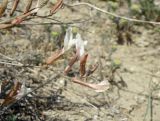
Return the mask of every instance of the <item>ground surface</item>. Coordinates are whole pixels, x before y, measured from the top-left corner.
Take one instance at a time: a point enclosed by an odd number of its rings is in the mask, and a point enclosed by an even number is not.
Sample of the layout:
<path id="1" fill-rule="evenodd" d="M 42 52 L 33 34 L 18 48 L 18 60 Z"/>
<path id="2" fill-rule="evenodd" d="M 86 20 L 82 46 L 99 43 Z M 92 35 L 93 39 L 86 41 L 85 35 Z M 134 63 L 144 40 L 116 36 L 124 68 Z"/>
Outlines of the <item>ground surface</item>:
<path id="1" fill-rule="evenodd" d="M 23 120 L 70 121 L 143 121 L 141 120 L 150 121 L 159 121 L 160 110 L 160 104 L 159 100 L 160 96 L 159 86 L 155 88 L 154 85 L 159 84 L 160 78 L 160 36 L 159 27 L 148 25 L 132 25 L 133 32 L 131 34 L 133 42 L 130 46 L 125 43 L 121 45 L 117 43 L 116 30 L 116 26 L 106 14 L 100 13 L 85 6 L 78 6 L 73 9 L 65 7 L 53 16 L 56 19 L 65 22 L 71 22 L 75 23 L 70 25 L 78 32 L 82 35 L 83 39 L 88 41 L 88 45 L 86 46 L 86 50 L 89 54 L 89 58 L 86 66 L 99 62 L 100 66 L 95 72 L 86 82 L 97 83 L 106 80 L 110 81 L 110 89 L 101 93 L 96 92 L 93 90 L 74 83 L 62 76 L 54 78 L 53 77 L 62 72 L 66 65 L 69 57 L 65 56 L 54 64 L 44 68 L 44 60 L 51 55 L 51 53 L 58 48 L 57 44 L 59 40 L 51 34 L 54 32 L 61 32 L 61 26 L 52 24 L 46 25 L 27 25 L 20 27 L 16 27 L 9 30 L 1 31 L 0 34 L 0 53 L 14 60 L 25 64 L 33 65 L 33 67 L 21 67 L 5 64 L 0 64 L 0 80 L 17 80 L 26 82 L 27 87 L 34 89 L 47 81 L 51 79 L 53 81 L 33 92 L 32 97 L 27 97 L 16 103 L 1 116 L 1 119 L 6 120 L 11 120 L 15 119 Z M 110 80 L 110 72 L 112 63 L 117 63 L 120 67 L 114 75 L 114 79 Z M 90 2 L 102 8 L 107 10 L 107 3 L 102 1 L 92 0 Z M 0 56 L 1 60 L 9 61 L 4 56 Z M 75 64 L 75 73 L 78 69 Z M 123 13 L 123 9 L 118 11 Z M 76 23 L 78 21 L 82 21 L 82 23 Z M 45 22 L 45 21 L 40 19 L 39 21 Z M 151 91 L 154 87 L 155 91 Z"/>

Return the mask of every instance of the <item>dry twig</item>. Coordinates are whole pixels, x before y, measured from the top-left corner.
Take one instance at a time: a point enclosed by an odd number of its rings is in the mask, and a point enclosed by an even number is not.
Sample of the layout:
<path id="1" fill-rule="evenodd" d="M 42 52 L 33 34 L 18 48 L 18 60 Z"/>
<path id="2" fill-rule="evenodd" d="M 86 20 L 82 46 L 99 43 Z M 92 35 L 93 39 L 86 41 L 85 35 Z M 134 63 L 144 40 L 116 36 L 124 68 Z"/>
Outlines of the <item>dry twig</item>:
<path id="1" fill-rule="evenodd" d="M 11 17 L 14 13 L 18 5 L 19 1 L 20 0 L 14 0 L 12 8 L 10 12 L 10 15 Z"/>
<path id="2" fill-rule="evenodd" d="M 70 5 L 66 4 L 67 6 L 72 7 L 83 5 L 90 7 L 96 10 L 109 15 L 117 18 L 125 19 L 125 20 L 134 22 L 143 23 L 156 25 L 160 25 L 160 22 L 148 21 L 135 19 L 123 16 L 119 15 L 116 14 L 105 10 L 98 7 L 89 3 L 84 2 L 80 2 L 78 3 L 72 4 Z"/>
<path id="3" fill-rule="evenodd" d="M 57 9 L 60 9 L 63 5 L 63 0 L 58 0 L 60 1 L 56 1 L 58 2 L 52 7 L 50 12 L 52 16 L 54 14 L 59 10 Z"/>

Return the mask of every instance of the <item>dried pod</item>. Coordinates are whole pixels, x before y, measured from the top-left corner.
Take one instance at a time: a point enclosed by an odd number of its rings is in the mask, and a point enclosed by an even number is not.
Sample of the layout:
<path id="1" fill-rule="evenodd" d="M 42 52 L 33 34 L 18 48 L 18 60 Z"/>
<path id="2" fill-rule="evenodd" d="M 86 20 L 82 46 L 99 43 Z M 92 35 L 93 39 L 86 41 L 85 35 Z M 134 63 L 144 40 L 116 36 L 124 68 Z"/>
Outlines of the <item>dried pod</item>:
<path id="1" fill-rule="evenodd" d="M 89 87 L 91 86 L 87 83 L 79 80 L 75 77 L 73 78 L 72 79 L 73 82 L 87 87 L 91 88 L 93 87 Z"/>
<path id="2" fill-rule="evenodd" d="M 80 68 L 79 72 L 80 70 L 80 75 L 81 77 L 85 75 L 86 71 L 86 67 L 84 66 L 86 66 L 86 62 L 87 60 L 88 54 L 86 54 L 80 58 Z"/>
<path id="3" fill-rule="evenodd" d="M 57 10 L 61 8 L 63 4 L 63 0 L 58 0 L 58 2 L 52 7 L 50 11 L 51 15 L 57 12 Z"/>
<path id="4" fill-rule="evenodd" d="M 46 64 L 49 64 L 47 65 L 51 64 L 61 57 L 64 53 L 64 49 L 60 49 L 62 50 L 59 50 L 54 53 L 53 54 L 53 55 L 49 57 L 46 61 Z"/>
<path id="5" fill-rule="evenodd" d="M 8 0 L 3 0 L 3 1 L 0 5 L 0 18 L 2 16 L 6 9 L 7 8 Z"/>
<path id="6" fill-rule="evenodd" d="M 28 0 L 26 4 L 27 4 L 25 8 L 24 13 L 30 12 L 29 11 L 32 5 L 32 1 L 34 0 Z"/>
<path id="7" fill-rule="evenodd" d="M 75 83 L 82 85 L 86 87 L 88 87 L 95 90 L 97 92 L 103 92 L 109 89 L 109 84 L 107 80 L 105 80 L 101 82 L 98 84 L 93 84 L 84 82 L 79 80 L 75 77 L 71 79 L 73 80 L 72 81 Z"/>
<path id="8" fill-rule="evenodd" d="M 19 1 L 20 0 L 14 0 L 12 8 L 10 12 L 10 16 L 12 16 L 18 5 Z"/>
<path id="9" fill-rule="evenodd" d="M 79 55 L 78 57 L 78 54 L 75 54 L 74 57 L 73 56 L 69 63 L 67 67 L 65 68 L 64 73 L 67 74 L 71 69 L 73 65 L 78 59 Z"/>

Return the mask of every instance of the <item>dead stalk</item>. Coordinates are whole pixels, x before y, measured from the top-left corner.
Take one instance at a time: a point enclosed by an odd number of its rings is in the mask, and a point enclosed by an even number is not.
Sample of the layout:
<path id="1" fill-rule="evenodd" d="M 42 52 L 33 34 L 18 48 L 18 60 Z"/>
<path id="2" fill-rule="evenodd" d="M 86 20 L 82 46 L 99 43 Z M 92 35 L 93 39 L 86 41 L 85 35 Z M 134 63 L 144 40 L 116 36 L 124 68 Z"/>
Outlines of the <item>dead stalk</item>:
<path id="1" fill-rule="evenodd" d="M 46 60 L 46 64 L 50 65 L 51 64 L 52 64 L 57 60 L 64 54 L 64 50 L 62 49 L 60 50 L 59 50 L 55 52 Z"/>

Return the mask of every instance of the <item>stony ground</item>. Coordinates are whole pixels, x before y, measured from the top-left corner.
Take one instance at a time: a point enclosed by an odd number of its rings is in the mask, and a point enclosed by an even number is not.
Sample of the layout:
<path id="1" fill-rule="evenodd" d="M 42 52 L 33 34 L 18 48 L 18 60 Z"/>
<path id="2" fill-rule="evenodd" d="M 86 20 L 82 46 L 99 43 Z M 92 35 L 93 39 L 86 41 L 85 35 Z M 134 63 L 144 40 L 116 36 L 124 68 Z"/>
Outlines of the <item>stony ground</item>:
<path id="1" fill-rule="evenodd" d="M 0 31 L 0 60 L 8 63 L 12 62 L 12 64 L 0 64 L 0 80 L 14 80 L 25 81 L 27 86 L 33 90 L 41 85 L 41 87 L 34 91 L 31 96 L 28 96 L 13 105 L 6 111 L 0 117 L 3 120 L 23 120 L 70 121 L 150 121 L 159 121 L 160 112 L 159 111 L 160 105 L 159 101 L 160 97 L 159 85 L 160 73 L 160 26 L 142 25 L 144 24 L 138 25 L 131 23 L 131 35 L 132 43 L 128 45 L 126 38 L 123 44 L 117 44 L 117 35 L 116 24 L 111 20 L 109 16 L 86 7 L 87 6 L 78 6 L 73 9 L 65 7 L 53 16 L 54 19 L 65 22 L 72 22 L 68 26 L 72 26 L 75 31 L 81 34 L 83 39 L 88 41 L 86 49 L 89 55 L 87 67 L 97 62 L 99 63 L 99 66 L 95 73 L 85 81 L 92 83 L 98 83 L 105 80 L 110 83 L 109 89 L 107 91 L 99 93 L 93 90 L 74 83 L 68 78 L 62 75 L 64 74 L 59 75 L 64 69 L 69 59 L 68 55 L 65 55 L 55 63 L 46 67 L 44 62 L 55 50 L 59 48 L 58 44 L 61 40 L 53 33 L 61 33 L 63 28 L 62 25 L 57 24 L 31 25 L 25 25 L 21 27 L 16 27 L 9 30 Z M 107 3 L 103 1 L 93 0 L 92 3 L 102 8 L 107 10 Z M 19 67 L 17 62 L 32 65 L 29 67 Z M 76 64 L 72 72 L 75 73 L 79 70 Z M 119 66 L 113 74 L 112 69 L 116 66 Z M 124 10 L 120 8 L 119 13 L 123 13 Z M 45 22 L 41 18 L 38 22 Z M 17 66 L 13 66 L 14 62 Z M 49 20 L 45 20 L 47 23 Z"/>

